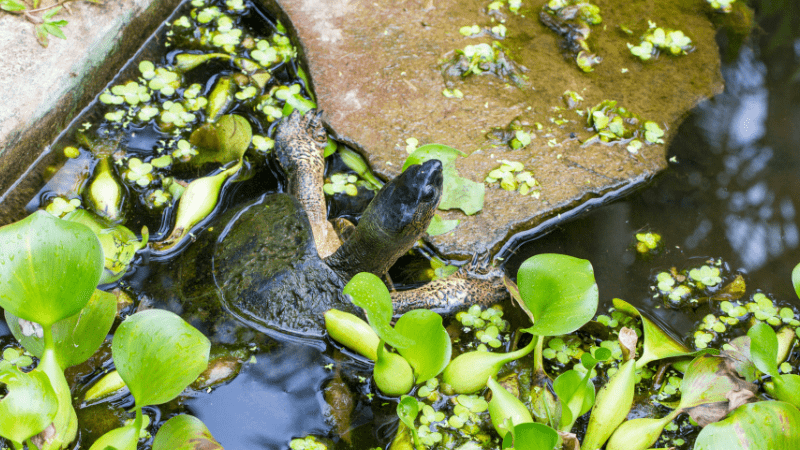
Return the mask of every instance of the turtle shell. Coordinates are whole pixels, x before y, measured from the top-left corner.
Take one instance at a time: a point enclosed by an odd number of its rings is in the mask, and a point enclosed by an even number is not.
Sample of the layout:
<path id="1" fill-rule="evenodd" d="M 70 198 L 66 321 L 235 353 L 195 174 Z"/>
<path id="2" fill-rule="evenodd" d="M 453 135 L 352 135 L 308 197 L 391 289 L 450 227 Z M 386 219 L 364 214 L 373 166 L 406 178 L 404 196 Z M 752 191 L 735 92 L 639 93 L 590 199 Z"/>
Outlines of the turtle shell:
<path id="1" fill-rule="evenodd" d="M 332 308 L 353 312 L 353 306 L 342 294 L 344 281 L 319 258 L 307 215 L 295 198 L 287 194 L 270 194 L 227 212 L 199 236 L 185 256 L 189 259 L 181 278 L 195 280 L 188 286 L 184 282 L 184 291 L 190 297 L 198 294 L 212 286 L 224 307 L 240 320 L 257 329 L 273 335 L 277 332 L 302 337 L 322 337 L 324 329 L 323 313 Z"/>

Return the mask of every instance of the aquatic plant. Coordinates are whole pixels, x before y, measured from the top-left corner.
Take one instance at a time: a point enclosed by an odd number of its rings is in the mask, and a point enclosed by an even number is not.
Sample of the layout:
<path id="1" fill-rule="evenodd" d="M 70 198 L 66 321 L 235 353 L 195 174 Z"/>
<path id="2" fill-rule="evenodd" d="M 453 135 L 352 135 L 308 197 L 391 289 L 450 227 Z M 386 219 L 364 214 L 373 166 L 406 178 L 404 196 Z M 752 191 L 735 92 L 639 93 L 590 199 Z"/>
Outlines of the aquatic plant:
<path id="1" fill-rule="evenodd" d="M 38 211 L 23 220 L 0 228 L 0 237 L 6 244 L 0 250 L 0 277 L 5 281 L 0 289 L 0 303 L 11 331 L 25 349 L 41 360 L 31 372 L 22 372 L 19 368 L 32 363 L 21 358 L 14 352 L 3 352 L 4 364 L 0 364 L 0 380 L 8 393 L 0 399 L 0 436 L 10 440 L 15 449 L 22 449 L 25 442 L 29 449 L 63 449 L 75 439 L 78 423 L 64 370 L 89 359 L 100 346 L 111 328 L 116 312 L 116 299 L 113 295 L 96 289 L 104 268 L 104 251 L 96 232 L 78 221 L 61 220 L 43 211 Z M 203 335 L 172 313 L 158 309 L 132 315 L 118 328 L 112 346 L 118 372 L 136 398 L 137 419 L 134 424 L 99 440 L 92 448 L 135 448 L 142 422 L 141 407 L 167 401 L 176 396 L 207 367 L 210 343 Z"/>

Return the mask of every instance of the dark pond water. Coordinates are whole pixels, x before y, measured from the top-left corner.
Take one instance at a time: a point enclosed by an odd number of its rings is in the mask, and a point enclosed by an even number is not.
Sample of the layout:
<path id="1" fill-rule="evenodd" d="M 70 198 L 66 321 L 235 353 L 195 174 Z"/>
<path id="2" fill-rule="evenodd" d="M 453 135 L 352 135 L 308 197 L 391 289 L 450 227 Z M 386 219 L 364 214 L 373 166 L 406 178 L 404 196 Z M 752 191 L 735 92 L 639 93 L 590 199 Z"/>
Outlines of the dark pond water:
<path id="1" fill-rule="evenodd" d="M 662 300 L 653 298 L 649 287 L 656 273 L 674 267 L 680 270 L 712 257 L 723 260 L 730 272 L 744 274 L 749 289 L 772 294 L 775 300 L 800 306 L 790 283 L 790 271 L 800 260 L 800 176 L 800 1 L 768 0 L 755 5 L 759 27 L 739 50 L 720 32 L 719 42 L 726 60 L 722 68 L 727 87 L 720 96 L 697 107 L 684 122 L 669 149 L 670 169 L 624 199 L 601 200 L 580 215 L 555 226 L 544 226 L 510 242 L 503 251 L 511 275 L 526 257 L 543 252 L 562 253 L 590 260 L 594 267 L 603 311 L 614 297 L 625 298 L 658 318 L 678 336 L 689 336 L 698 319 L 708 312 L 706 304 L 690 312 L 664 308 Z M 153 413 L 154 418 L 186 411 L 200 418 L 227 449 L 286 448 L 290 439 L 308 435 L 335 436 L 323 388 L 338 375 L 324 366 L 337 362 L 349 388 L 357 394 L 370 392 L 370 365 L 344 357 L 324 343 L 310 345 L 281 342 L 251 332 L 245 335 L 234 323 L 229 326 L 203 330 L 218 342 L 235 342 L 249 337 L 255 344 L 252 358 L 228 384 L 175 401 Z M 395 429 L 394 403 L 376 396 L 369 403 L 359 394 L 350 419 L 350 441 L 340 441 L 338 447 L 363 449 L 387 444 Z M 154 262 L 138 269 L 129 282 L 155 303 L 173 310 L 182 308 L 159 294 L 164 283 L 169 284 L 169 263 Z M 633 248 L 635 233 L 642 230 L 660 233 L 665 249 L 651 258 L 643 259 Z M 0 338 L 8 339 L 8 329 L 0 321 Z M 85 440 L 96 438 L 91 430 L 83 430 Z M 95 379 L 97 371 L 85 380 Z"/>

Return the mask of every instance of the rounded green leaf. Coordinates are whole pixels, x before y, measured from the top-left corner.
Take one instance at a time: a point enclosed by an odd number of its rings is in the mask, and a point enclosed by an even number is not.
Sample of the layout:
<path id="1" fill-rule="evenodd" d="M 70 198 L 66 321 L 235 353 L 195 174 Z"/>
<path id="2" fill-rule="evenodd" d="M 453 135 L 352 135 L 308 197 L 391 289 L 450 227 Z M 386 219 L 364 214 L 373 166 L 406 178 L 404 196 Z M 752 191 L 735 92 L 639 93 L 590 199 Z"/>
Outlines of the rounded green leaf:
<path id="1" fill-rule="evenodd" d="M 37 211 L 21 221 L 0 228 L 0 240 L 3 244 L 0 248 L 0 307 L 23 319 L 48 326 L 60 320 L 78 313 L 89 300 L 97 284 L 103 269 L 103 252 L 95 234 L 83 225 L 60 220 L 43 211 Z"/>
<path id="2" fill-rule="evenodd" d="M 56 322 L 52 327 L 53 336 L 55 347 L 56 360 L 61 368 L 65 369 L 86 361 L 99 347 L 108 334 L 116 314 L 116 297 L 112 294 L 99 290 L 95 290 L 88 303 L 79 313 Z M 6 310 L 5 315 L 6 321 L 14 336 L 27 350 L 41 359 L 44 351 L 44 340 L 33 335 L 27 336 L 23 334 L 18 318 Z"/>
<path id="3" fill-rule="evenodd" d="M 530 412 L 525 405 L 516 396 L 509 392 L 492 377 L 487 380 L 487 386 L 492 390 L 492 396 L 488 408 L 492 424 L 499 435 L 503 438 L 510 430 L 506 428 L 508 425 L 515 426 L 524 423 L 532 423 L 533 419 Z M 510 425 L 508 421 L 510 418 Z"/>
<path id="4" fill-rule="evenodd" d="M 519 292 L 523 302 L 522 306 L 534 320 L 533 326 L 525 330 L 537 336 L 555 336 L 571 333 L 585 324 L 595 315 L 598 304 L 598 288 L 596 284 L 592 266 L 590 261 L 559 254 L 540 254 L 527 259 L 520 267 L 517 275 Z"/>
<path id="5" fill-rule="evenodd" d="M 136 450 L 139 437 L 139 430 L 132 424 L 126 426 L 114 429 L 104 434 L 91 446 L 89 450 L 106 450 L 110 449 L 119 450 Z"/>
<path id="6" fill-rule="evenodd" d="M 452 346 L 450 338 L 442 323 L 442 317 L 433 311 L 418 309 L 405 313 L 396 323 L 395 330 L 402 335 L 414 340 L 414 344 L 408 347 L 398 349 L 399 353 L 407 360 L 414 370 L 417 383 L 422 383 L 442 372 L 449 362 L 452 354 Z"/>
<path id="7" fill-rule="evenodd" d="M 793 374 L 783 374 L 773 378 L 773 380 L 764 384 L 765 391 L 773 398 L 793 404 L 795 407 L 800 408 L 800 376 Z"/>
<path id="8" fill-rule="evenodd" d="M 753 326 L 748 330 L 747 334 L 751 341 L 750 348 L 750 358 L 757 368 L 761 371 L 774 377 L 779 375 L 777 364 L 778 344 L 777 335 L 770 325 L 762 322 Z"/>
<path id="9" fill-rule="evenodd" d="M 190 415 L 178 415 L 170 419 L 161 426 L 153 442 L 152 450 L 220 450 L 224 448 L 213 437 L 208 429 L 200 419 Z"/>
<path id="10" fill-rule="evenodd" d="M 343 290 L 343 294 L 350 295 L 353 304 L 362 308 L 366 311 L 369 324 L 382 340 L 397 349 L 408 347 L 414 343 L 412 339 L 407 338 L 391 327 L 390 322 L 392 318 L 393 308 L 391 297 L 386 287 L 378 277 L 371 273 L 363 272 L 355 275 L 347 284 Z"/>
<path id="11" fill-rule="evenodd" d="M 0 384 L 4 384 L 8 392 L 4 397 L 0 398 L 0 436 L 15 442 L 20 443 L 39 433 L 49 426 L 56 414 L 59 402 L 46 374 L 37 370 L 28 373 L 24 373 L 13 367 L 0 372 Z"/>
<path id="12" fill-rule="evenodd" d="M 465 214 L 470 215 L 474 214 L 482 209 L 485 195 L 485 185 L 459 176 L 455 166 L 455 160 L 460 156 L 466 156 L 460 150 L 441 144 L 427 144 L 416 149 L 405 161 L 402 170 L 414 164 L 421 164 L 432 159 L 438 159 L 443 164 L 443 191 L 438 210 L 461 209 Z"/>
<path id="13" fill-rule="evenodd" d="M 244 117 L 237 115 L 223 115 L 214 123 L 207 123 L 194 131 L 190 138 L 190 142 L 202 150 L 190 160 L 190 164 L 197 166 L 212 162 L 225 165 L 230 162 L 240 160 L 252 141 L 252 127 Z"/>
<path id="14" fill-rule="evenodd" d="M 507 433 L 502 443 L 502 448 L 512 447 L 516 450 L 551 450 L 555 448 L 558 442 L 559 436 L 555 430 L 546 425 L 539 423 L 525 423 L 514 426 L 513 433 Z"/>
<path id="15" fill-rule="evenodd" d="M 792 283 L 795 290 L 797 296 L 800 298 L 800 264 L 799 264 L 794 267 L 794 268 L 791 275 Z"/>
<path id="16" fill-rule="evenodd" d="M 176 397 L 207 368 L 210 348 L 210 342 L 204 335 L 173 313 L 167 311 L 154 309 L 136 313 L 124 321 L 117 329 L 112 344 L 112 354 L 117 370 L 135 398 L 137 407 L 166 403 Z"/>
<path id="17" fill-rule="evenodd" d="M 777 401 L 764 401 L 742 405 L 734 410 L 732 414 L 723 420 L 706 426 L 699 434 L 695 443 L 694 450 L 758 450 L 795 449 L 800 448 L 800 411 L 789 403 Z"/>

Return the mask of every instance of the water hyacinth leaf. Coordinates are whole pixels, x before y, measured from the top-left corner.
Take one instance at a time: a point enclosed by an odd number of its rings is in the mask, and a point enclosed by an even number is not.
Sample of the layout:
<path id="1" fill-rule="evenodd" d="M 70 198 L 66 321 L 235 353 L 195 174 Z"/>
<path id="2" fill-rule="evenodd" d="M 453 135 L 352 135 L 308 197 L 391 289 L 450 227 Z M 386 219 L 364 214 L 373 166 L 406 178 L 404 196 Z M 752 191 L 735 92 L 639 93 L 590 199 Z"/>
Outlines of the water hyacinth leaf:
<path id="1" fill-rule="evenodd" d="M 218 163 L 224 165 L 231 162 L 241 160 L 252 140 L 252 128 L 249 123 L 244 117 L 237 115 L 222 115 L 216 123 L 207 123 L 195 130 L 191 135 L 189 142 L 200 149 L 199 153 L 190 159 L 190 164 L 194 166 L 201 166 L 208 163 Z"/>
<path id="2" fill-rule="evenodd" d="M 403 395 L 399 403 L 398 403 L 396 411 L 399 419 L 405 425 L 408 430 L 410 430 L 413 437 L 415 447 L 420 449 L 419 437 L 414 422 L 419 413 L 419 405 L 417 401 L 414 397 Z"/>
<path id="3" fill-rule="evenodd" d="M 142 230 L 142 237 L 140 241 L 133 232 L 121 224 L 114 224 L 108 220 L 95 215 L 87 210 L 77 209 L 64 216 L 64 220 L 83 224 L 95 233 L 100 242 L 104 257 L 104 270 L 99 281 L 101 284 L 115 282 L 125 274 L 137 251 L 143 248 L 147 243 L 149 236 L 146 226 Z"/>
<path id="4" fill-rule="evenodd" d="M 800 264 L 798 264 L 793 269 L 791 277 L 793 286 L 797 295 L 799 299 L 800 297 Z"/>
<path id="5" fill-rule="evenodd" d="M 555 448 L 558 442 L 559 436 L 557 432 L 548 426 L 538 423 L 524 423 L 515 426 L 512 433 L 507 433 L 503 439 L 502 444 L 502 448 L 509 448 L 513 447 L 514 450 L 551 450 Z"/>
<path id="6" fill-rule="evenodd" d="M 358 317 L 352 314 L 334 309 L 332 309 L 324 313 L 325 325 L 330 337 L 341 344 L 350 349 L 373 361 L 377 360 L 377 350 L 379 345 L 380 339 L 370 325 Z"/>
<path id="7" fill-rule="evenodd" d="M 53 340 L 55 345 L 56 360 L 59 366 L 64 369 L 84 362 L 98 349 L 106 337 L 114 321 L 117 303 L 115 295 L 99 290 L 95 290 L 86 306 L 76 315 L 58 321 L 52 327 Z M 19 318 L 7 311 L 5 313 L 6 321 L 16 339 L 31 353 L 40 359 L 44 352 L 44 340 L 34 335 L 25 335 L 19 322 Z"/>
<path id="8" fill-rule="evenodd" d="M 93 232 L 83 225 L 60 220 L 41 210 L 22 220 L 0 228 L 0 240 L 3 244 L 0 248 L 0 278 L 3 282 L 0 288 L 0 307 L 23 319 L 41 324 L 47 327 L 60 320 L 78 313 L 89 300 L 97 284 L 103 269 L 103 254 L 99 241 Z"/>
<path id="9" fill-rule="evenodd" d="M 117 329 L 112 344 L 112 353 L 117 370 L 135 398 L 137 407 L 160 404 L 170 401 L 178 395 L 207 368 L 210 346 L 210 342 L 204 335 L 173 313 L 163 310 L 154 309 L 137 313 L 127 318 Z"/>
<path id="10" fill-rule="evenodd" d="M 89 450 L 105 450 L 109 449 L 120 450 L 136 450 L 139 437 L 139 431 L 133 423 L 124 427 L 116 428 L 106 433 L 96 440 Z"/>
<path id="11" fill-rule="evenodd" d="M 758 371 L 750 356 L 750 338 L 747 336 L 740 336 L 730 341 L 721 355 L 727 359 L 739 376 L 744 377 L 747 382 L 754 382 L 758 377 Z"/>
<path id="12" fill-rule="evenodd" d="M 411 346 L 398 349 L 399 353 L 407 360 L 414 370 L 416 378 L 416 383 L 421 383 L 440 374 L 448 364 L 451 358 L 452 346 L 450 338 L 442 323 L 442 316 L 430 310 L 417 309 L 405 313 L 396 323 L 395 330 L 401 334 L 415 341 Z"/>
<path id="13" fill-rule="evenodd" d="M 666 358 L 682 356 L 687 356 L 695 353 L 673 338 L 651 320 L 644 316 L 634 307 L 623 300 L 615 298 L 613 301 L 614 307 L 618 310 L 632 316 L 641 318 L 644 334 L 644 346 L 643 353 L 637 363 L 637 367 L 640 368 L 653 361 Z"/>
<path id="14" fill-rule="evenodd" d="M 750 358 L 758 369 L 764 373 L 774 377 L 779 375 L 777 364 L 778 342 L 776 334 L 770 325 L 762 322 L 753 326 L 748 330 L 747 335 L 750 339 Z"/>
<path id="15" fill-rule="evenodd" d="M 498 353 L 482 351 L 473 351 L 460 354 L 450 362 L 444 370 L 442 379 L 444 383 L 449 384 L 455 393 L 462 394 L 470 394 L 484 388 L 489 378 L 494 375 L 507 363 L 523 357 L 530 353 L 535 348 L 536 338 L 525 347 L 509 353 Z"/>
<path id="16" fill-rule="evenodd" d="M 46 374 L 37 370 L 25 374 L 14 367 L 10 367 L 0 372 L 0 384 L 4 384 L 7 392 L 0 400 L 0 436 L 17 443 L 21 443 L 42 431 L 50 425 L 57 412 L 58 402 L 54 391 Z"/>
<path id="17" fill-rule="evenodd" d="M 595 401 L 595 388 L 591 380 L 591 372 L 596 363 L 587 369 L 587 373 L 583 374 L 575 370 L 570 370 L 563 373 L 557 377 L 553 384 L 553 388 L 561 403 L 561 422 L 559 427 L 563 431 L 567 431 L 571 430 L 573 424 L 576 419 L 590 410 Z"/>
<path id="18" fill-rule="evenodd" d="M 598 449 L 607 441 L 614 431 L 626 418 L 633 402 L 635 383 L 635 371 L 636 363 L 635 359 L 630 359 L 619 367 L 618 371 L 611 376 L 609 380 L 601 389 L 597 395 L 596 401 L 591 413 L 584 441 L 582 443 L 582 448 L 591 449 Z"/>
<path id="19" fill-rule="evenodd" d="M 427 234 L 430 236 L 435 236 L 447 233 L 451 231 L 457 227 L 460 222 L 458 219 L 452 220 L 447 220 L 443 219 L 439 214 L 435 214 L 433 217 L 427 230 Z"/>
<path id="20" fill-rule="evenodd" d="M 390 325 L 393 312 L 391 297 L 387 288 L 378 277 L 371 273 L 363 272 L 355 275 L 344 288 L 343 293 L 350 296 L 353 304 L 360 307 L 366 311 L 369 324 L 382 340 L 398 349 L 405 348 L 413 345 L 414 341 L 399 333 Z"/>
<path id="21" fill-rule="evenodd" d="M 533 419 L 530 412 L 525 405 L 520 400 L 501 385 L 491 376 L 486 383 L 492 392 L 492 397 L 489 403 L 489 411 L 491 420 L 495 429 L 501 438 L 511 431 L 508 426 L 512 427 L 525 423 L 532 423 Z"/>
<path id="22" fill-rule="evenodd" d="M 465 178 L 460 177 L 455 167 L 455 160 L 460 156 L 466 156 L 463 152 L 451 147 L 440 144 L 427 144 L 416 149 L 406 160 L 401 170 L 415 164 L 421 164 L 431 159 L 437 159 L 443 163 L 443 191 L 440 203 L 438 207 L 441 210 L 460 209 L 467 215 L 475 214 L 483 208 L 485 192 L 485 184 L 477 183 Z"/>
<path id="23" fill-rule="evenodd" d="M 800 448 L 800 411 L 789 403 L 777 401 L 763 401 L 744 405 L 738 408 L 727 418 L 719 422 L 710 424 L 701 431 L 695 442 L 694 450 L 758 450 L 795 449 Z"/>
<path id="24" fill-rule="evenodd" d="M 646 450 L 652 447 L 658 439 L 663 431 L 664 427 L 672 421 L 678 415 L 679 411 L 677 410 L 661 419 L 647 418 L 639 418 L 627 421 L 621 424 L 610 438 L 606 446 L 606 450 Z"/>
<path id="25" fill-rule="evenodd" d="M 522 302 L 521 306 L 534 318 L 534 325 L 524 331 L 539 336 L 557 336 L 571 333 L 585 324 L 595 315 L 598 304 L 598 288 L 596 284 L 592 266 L 589 261 L 560 254 L 539 254 L 527 259 L 520 267 L 517 276 L 517 282 Z"/>
<path id="26" fill-rule="evenodd" d="M 728 413 L 732 405 L 731 400 L 735 397 L 745 400 L 753 397 L 757 391 L 756 386 L 739 378 L 722 357 L 702 355 L 693 360 L 686 372 L 681 384 L 681 399 L 678 409 L 689 414 L 699 424 L 703 426 L 720 419 Z"/>
<path id="27" fill-rule="evenodd" d="M 171 418 L 161 426 L 153 442 L 152 450 L 221 450 L 224 448 L 214 438 L 208 429 L 199 418 L 189 415 L 183 414 Z"/>
<path id="28" fill-rule="evenodd" d="M 800 376 L 793 374 L 784 374 L 773 378 L 770 382 L 764 383 L 765 391 L 771 396 L 778 400 L 784 401 L 793 404 L 795 407 L 800 408 Z"/>
<path id="29" fill-rule="evenodd" d="M 382 341 L 378 346 L 377 357 L 373 371 L 373 376 L 376 386 L 385 394 L 389 396 L 398 396 L 409 393 L 414 384 L 414 379 L 413 370 L 408 362 L 400 355 L 386 351 Z"/>

